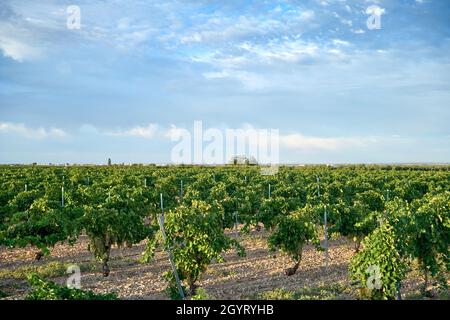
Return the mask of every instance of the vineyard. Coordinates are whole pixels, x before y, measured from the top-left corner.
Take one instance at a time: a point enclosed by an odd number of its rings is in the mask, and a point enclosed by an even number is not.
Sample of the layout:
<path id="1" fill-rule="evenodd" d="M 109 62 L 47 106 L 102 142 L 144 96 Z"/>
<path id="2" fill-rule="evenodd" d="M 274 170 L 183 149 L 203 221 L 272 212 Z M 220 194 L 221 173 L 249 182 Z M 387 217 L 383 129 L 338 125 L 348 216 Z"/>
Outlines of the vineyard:
<path id="1" fill-rule="evenodd" d="M 283 166 L 276 175 L 263 175 L 257 166 L 234 165 L 217 167 L 181 166 L 1 166 L 0 174 L 0 298 L 9 299 L 333 299 L 449 299 L 450 191 L 450 166 Z M 76 265 L 81 269 L 81 289 L 66 287 L 67 267 Z"/>

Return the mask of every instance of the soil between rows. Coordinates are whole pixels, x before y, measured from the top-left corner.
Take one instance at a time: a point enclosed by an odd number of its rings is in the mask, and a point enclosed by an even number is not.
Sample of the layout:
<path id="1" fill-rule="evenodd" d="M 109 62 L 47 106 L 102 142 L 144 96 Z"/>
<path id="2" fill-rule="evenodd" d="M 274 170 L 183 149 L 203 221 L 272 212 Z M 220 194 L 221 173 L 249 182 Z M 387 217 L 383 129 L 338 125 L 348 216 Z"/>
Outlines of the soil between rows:
<path id="1" fill-rule="evenodd" d="M 357 299 L 357 289 L 348 278 L 348 264 L 354 253 L 353 244 L 343 238 L 331 240 L 329 244 L 329 267 L 325 268 L 323 252 L 318 252 L 314 247 L 309 245 L 304 248 L 303 258 L 299 269 L 295 275 L 289 277 L 285 275 L 284 270 L 293 264 L 288 257 L 282 253 L 270 252 L 267 245 L 267 232 L 263 230 L 241 235 L 239 240 L 246 250 L 246 257 L 239 257 L 234 250 L 224 253 L 225 262 L 212 264 L 199 280 L 198 285 L 204 289 L 211 298 L 227 300 L 236 299 L 255 299 L 260 294 L 277 289 L 296 291 L 308 288 L 319 288 L 337 285 L 345 289 L 333 298 L 340 299 Z M 166 283 L 162 277 L 163 273 L 169 270 L 170 266 L 167 255 L 164 251 L 158 250 L 150 263 L 144 264 L 138 261 L 145 247 L 145 241 L 130 248 L 112 248 L 110 265 L 111 272 L 109 277 L 105 278 L 101 275 L 101 265 L 93 259 L 92 254 L 87 250 L 88 238 L 82 235 L 73 246 L 66 244 L 58 244 L 51 250 L 51 254 L 40 261 L 34 261 L 36 249 L 32 248 L 14 249 L 0 248 L 0 270 L 11 270 L 30 265 L 44 266 L 50 262 L 56 261 L 69 264 L 90 265 L 82 274 L 81 281 L 82 289 L 94 291 L 98 293 L 116 292 L 121 299 L 146 299 L 157 300 L 169 298 L 165 291 Z M 3 277 L 0 281 L 0 289 L 9 295 L 7 299 L 23 299 L 29 290 L 26 281 Z M 417 292 L 422 280 L 416 274 L 412 274 L 402 284 L 402 294 Z M 65 283 L 69 275 L 49 279 L 62 284 Z"/>

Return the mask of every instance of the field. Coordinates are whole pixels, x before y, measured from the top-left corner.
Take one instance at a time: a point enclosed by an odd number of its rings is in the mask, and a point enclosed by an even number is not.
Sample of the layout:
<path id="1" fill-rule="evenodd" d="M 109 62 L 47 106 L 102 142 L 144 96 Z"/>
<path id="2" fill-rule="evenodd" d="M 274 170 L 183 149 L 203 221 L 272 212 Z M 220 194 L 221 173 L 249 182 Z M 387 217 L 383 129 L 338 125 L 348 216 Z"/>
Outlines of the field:
<path id="1" fill-rule="evenodd" d="M 118 299 L 161 299 L 180 298 L 167 253 L 173 254 L 175 266 L 187 299 L 400 299 L 448 299 L 450 226 L 450 168 L 445 166 L 327 166 L 281 167 L 278 174 L 271 176 L 261 175 L 258 166 L 197 167 L 113 166 L 74 167 L 6 166 L 1 168 L 0 275 L 0 292 L 4 299 L 60 299 L 91 291 L 100 299 L 111 293 Z M 70 289 L 61 297 L 45 291 L 45 283 L 58 284 L 64 289 L 69 275 L 66 268 L 76 264 L 80 269 L 82 291 Z M 30 280 L 31 274 L 43 281 L 40 287 Z M 161 219 L 161 206 L 164 210 L 164 224 Z"/>

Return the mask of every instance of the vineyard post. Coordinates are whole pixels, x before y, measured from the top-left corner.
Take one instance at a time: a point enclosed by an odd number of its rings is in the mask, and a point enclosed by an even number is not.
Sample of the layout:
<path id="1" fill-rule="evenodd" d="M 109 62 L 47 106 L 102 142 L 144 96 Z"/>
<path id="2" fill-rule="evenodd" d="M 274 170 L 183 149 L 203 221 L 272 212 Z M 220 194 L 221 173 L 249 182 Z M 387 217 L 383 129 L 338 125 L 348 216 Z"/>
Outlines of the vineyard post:
<path id="1" fill-rule="evenodd" d="M 233 213 L 235 220 L 235 236 L 237 239 L 238 235 L 238 211 L 236 211 Z"/>
<path id="2" fill-rule="evenodd" d="M 62 187 L 61 190 L 61 206 L 64 207 L 64 187 Z"/>
<path id="3" fill-rule="evenodd" d="M 147 178 L 145 178 L 144 181 L 144 186 L 147 187 Z"/>
<path id="4" fill-rule="evenodd" d="M 383 222 L 383 218 L 386 218 L 388 213 L 386 208 L 385 206 L 384 215 L 384 216 L 378 219 L 379 225 L 381 226 Z M 387 203 L 389 200 L 389 189 L 387 189 L 386 191 L 386 195 L 385 199 Z"/>
<path id="5" fill-rule="evenodd" d="M 25 184 L 25 192 L 27 192 L 27 184 Z"/>
<path id="6" fill-rule="evenodd" d="M 396 288 L 397 301 L 398 300 L 402 300 L 401 293 L 401 283 L 399 282 L 397 282 L 395 286 Z M 386 201 L 389 201 L 389 189 L 387 189 L 386 192 Z M 380 226 L 384 223 L 383 218 L 379 219 L 378 221 Z M 384 218 L 386 218 L 388 214 L 388 212 L 385 208 L 384 214 L 385 216 Z"/>
<path id="7" fill-rule="evenodd" d="M 268 191 L 268 195 L 270 199 L 271 196 L 271 185 L 269 182 Z"/>
<path id="8" fill-rule="evenodd" d="M 320 179 L 321 178 L 317 177 L 318 191 L 318 200 L 319 198 L 318 202 L 320 203 Z"/>
<path id="9" fill-rule="evenodd" d="M 179 277 L 178 272 L 176 267 L 171 249 L 168 246 L 167 250 L 169 258 L 173 273 L 175 278 L 179 293 L 182 299 L 186 298 L 185 297 L 184 294 Z M 166 235 L 164 225 L 164 213 L 163 200 L 163 196 L 161 192 L 160 194 L 161 210 L 161 214 L 158 218 L 158 220 L 164 243 L 166 242 Z"/>
<path id="10" fill-rule="evenodd" d="M 328 268 L 328 239 L 327 220 L 327 211 L 326 206 L 325 204 L 324 211 L 324 245 L 325 253 L 324 251 L 325 259 L 325 267 Z M 317 177 L 318 191 L 318 201 L 320 205 L 320 199 L 321 195 L 320 194 L 320 179 L 321 178 Z"/>
<path id="11" fill-rule="evenodd" d="M 184 201 L 183 200 L 183 180 L 181 180 L 180 183 L 180 202 Z"/>
<path id="12" fill-rule="evenodd" d="M 399 282 L 396 283 L 397 296 L 397 300 L 402 300 L 401 291 L 401 283 Z"/>
<path id="13" fill-rule="evenodd" d="M 326 270 L 328 267 L 328 237 L 327 220 L 327 208 L 325 204 L 324 217 L 324 229 L 325 247 L 325 262 Z"/>

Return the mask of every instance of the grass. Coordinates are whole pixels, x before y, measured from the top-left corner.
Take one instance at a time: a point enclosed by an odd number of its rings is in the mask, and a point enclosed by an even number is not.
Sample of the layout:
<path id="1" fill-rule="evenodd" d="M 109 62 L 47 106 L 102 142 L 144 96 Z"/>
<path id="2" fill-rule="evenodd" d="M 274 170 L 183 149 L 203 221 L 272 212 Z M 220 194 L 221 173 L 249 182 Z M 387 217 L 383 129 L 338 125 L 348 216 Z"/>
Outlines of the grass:
<path id="1" fill-rule="evenodd" d="M 261 293 L 256 295 L 254 298 L 258 300 L 331 300 L 342 299 L 343 294 L 347 293 L 347 288 L 338 283 L 336 284 L 319 286 L 319 287 L 302 288 L 297 290 L 288 290 L 281 288 L 279 288 Z"/>
<path id="2" fill-rule="evenodd" d="M 201 288 L 197 288 L 196 293 L 195 295 L 191 297 L 191 300 L 213 300 L 213 297 L 210 296 L 205 289 Z"/>
<path id="3" fill-rule="evenodd" d="M 40 265 L 23 266 L 12 269 L 0 270 L 0 280 L 7 279 L 26 280 L 30 274 L 36 274 L 40 277 L 45 278 L 54 278 L 63 276 L 67 274 L 67 268 L 72 264 L 55 261 L 53 261 Z M 81 264 L 80 267 L 81 271 L 89 271 L 96 267 L 92 264 Z"/>
<path id="4" fill-rule="evenodd" d="M 208 270 L 208 273 L 212 275 L 216 276 L 220 278 L 226 278 L 228 277 L 237 275 L 237 273 L 235 270 L 227 269 L 223 270 L 219 269 L 220 270 L 215 269 L 212 269 Z"/>
<path id="5" fill-rule="evenodd" d="M 2 299 L 8 296 L 6 293 L 1 290 L 0 291 L 0 299 Z"/>
<path id="6" fill-rule="evenodd" d="M 439 288 L 439 287 L 432 290 L 432 294 L 431 298 L 430 296 L 427 297 L 420 289 L 406 295 L 404 299 L 407 300 L 450 300 L 450 289 L 448 288 Z"/>

